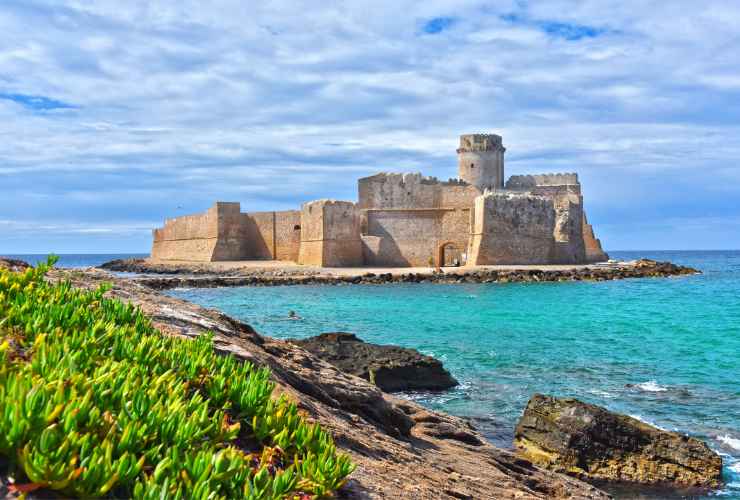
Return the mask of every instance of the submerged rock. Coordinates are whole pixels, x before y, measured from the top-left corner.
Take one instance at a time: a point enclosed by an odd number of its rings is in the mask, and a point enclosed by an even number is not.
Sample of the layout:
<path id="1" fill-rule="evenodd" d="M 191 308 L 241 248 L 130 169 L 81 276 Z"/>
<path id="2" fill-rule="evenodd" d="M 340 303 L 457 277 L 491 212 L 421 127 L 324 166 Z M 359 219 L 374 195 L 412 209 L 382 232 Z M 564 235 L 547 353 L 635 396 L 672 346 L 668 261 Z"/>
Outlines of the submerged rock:
<path id="1" fill-rule="evenodd" d="M 721 485 L 722 459 L 704 443 L 692 437 L 662 430 L 628 416 L 613 413 L 601 407 L 570 399 L 563 399 L 536 394 L 530 400 L 516 428 L 514 444 L 519 455 L 551 470 L 576 476 L 582 479 L 628 482 L 655 485 L 669 485 L 686 488 L 715 488 Z"/>
<path id="2" fill-rule="evenodd" d="M 326 333 L 305 339 L 294 339 L 290 342 L 300 346 L 318 357 L 327 361 L 343 371 L 372 382 L 382 390 L 388 392 L 411 390 L 445 390 L 459 384 L 443 366 L 441 362 L 432 357 L 424 355 L 413 349 L 389 345 L 380 345 L 364 342 L 353 334 L 339 332 L 337 333 Z"/>

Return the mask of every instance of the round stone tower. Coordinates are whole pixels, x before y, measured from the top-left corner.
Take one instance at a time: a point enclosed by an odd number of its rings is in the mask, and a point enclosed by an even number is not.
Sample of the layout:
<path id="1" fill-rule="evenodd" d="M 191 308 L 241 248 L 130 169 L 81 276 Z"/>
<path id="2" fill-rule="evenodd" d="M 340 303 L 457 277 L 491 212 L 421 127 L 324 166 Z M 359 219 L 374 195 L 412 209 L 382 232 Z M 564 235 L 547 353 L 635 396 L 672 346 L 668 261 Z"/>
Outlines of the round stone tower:
<path id="1" fill-rule="evenodd" d="M 504 155 L 505 149 L 502 143 L 502 137 L 494 134 L 468 134 L 460 136 L 460 146 L 457 150 L 458 156 L 458 178 L 478 187 L 482 192 L 486 189 L 496 190 L 504 188 Z"/>

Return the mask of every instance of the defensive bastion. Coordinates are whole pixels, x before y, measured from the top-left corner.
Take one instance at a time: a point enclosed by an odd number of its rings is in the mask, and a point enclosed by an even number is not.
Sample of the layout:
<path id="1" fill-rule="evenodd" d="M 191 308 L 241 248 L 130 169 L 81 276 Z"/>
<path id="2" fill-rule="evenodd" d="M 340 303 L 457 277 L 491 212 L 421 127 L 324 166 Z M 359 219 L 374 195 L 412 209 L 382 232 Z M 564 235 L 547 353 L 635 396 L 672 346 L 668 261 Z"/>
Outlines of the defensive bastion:
<path id="1" fill-rule="evenodd" d="M 578 175 L 573 173 L 504 176 L 504 148 L 501 136 L 490 134 L 461 135 L 458 153 L 458 178 L 445 181 L 415 173 L 381 173 L 358 180 L 358 201 L 315 200 L 304 204 L 300 210 L 255 212 L 241 212 L 239 203 L 217 202 L 204 213 L 167 219 L 163 227 L 154 230 L 151 257 L 154 261 L 201 261 L 277 260 L 324 267 L 413 267 L 465 265 L 534 264 L 581 264 L 608 260 L 586 217 Z"/>

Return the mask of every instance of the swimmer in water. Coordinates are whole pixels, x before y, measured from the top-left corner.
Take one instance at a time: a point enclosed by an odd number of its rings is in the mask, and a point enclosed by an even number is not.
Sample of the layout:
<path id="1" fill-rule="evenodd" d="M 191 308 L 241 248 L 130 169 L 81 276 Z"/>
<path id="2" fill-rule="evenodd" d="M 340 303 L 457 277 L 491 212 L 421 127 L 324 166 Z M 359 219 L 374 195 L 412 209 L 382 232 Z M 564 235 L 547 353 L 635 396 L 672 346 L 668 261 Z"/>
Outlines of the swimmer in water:
<path id="1" fill-rule="evenodd" d="M 301 317 L 297 315 L 295 311 L 291 310 L 290 312 L 289 310 L 288 318 L 292 320 L 298 320 L 302 319 Z"/>

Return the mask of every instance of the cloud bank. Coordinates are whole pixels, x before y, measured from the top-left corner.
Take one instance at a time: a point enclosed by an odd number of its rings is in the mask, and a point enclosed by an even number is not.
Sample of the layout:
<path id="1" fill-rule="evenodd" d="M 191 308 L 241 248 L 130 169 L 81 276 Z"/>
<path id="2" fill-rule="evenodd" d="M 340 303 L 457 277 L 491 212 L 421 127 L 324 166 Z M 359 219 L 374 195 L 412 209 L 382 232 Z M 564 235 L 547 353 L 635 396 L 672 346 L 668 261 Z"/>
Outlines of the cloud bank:
<path id="1" fill-rule="evenodd" d="M 420 171 L 443 178 L 456 176 L 456 138 L 461 133 L 492 132 L 504 135 L 507 174 L 577 170 L 585 187 L 587 211 L 607 249 L 686 248 L 740 248 L 740 122 L 740 4 L 719 0 L 702 3 L 645 1 L 453 2 L 357 1 L 332 6 L 300 1 L 250 2 L 109 2 L 5 0 L 0 13 L 0 253 L 149 251 L 150 230 L 164 218 L 206 209 L 214 200 L 240 201 L 244 209 L 284 209 L 318 197 L 356 199 L 355 178 L 381 171 Z"/>

